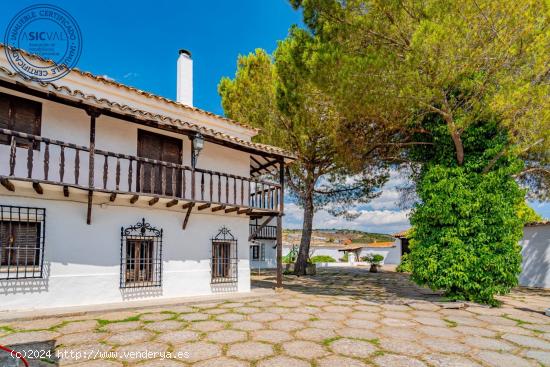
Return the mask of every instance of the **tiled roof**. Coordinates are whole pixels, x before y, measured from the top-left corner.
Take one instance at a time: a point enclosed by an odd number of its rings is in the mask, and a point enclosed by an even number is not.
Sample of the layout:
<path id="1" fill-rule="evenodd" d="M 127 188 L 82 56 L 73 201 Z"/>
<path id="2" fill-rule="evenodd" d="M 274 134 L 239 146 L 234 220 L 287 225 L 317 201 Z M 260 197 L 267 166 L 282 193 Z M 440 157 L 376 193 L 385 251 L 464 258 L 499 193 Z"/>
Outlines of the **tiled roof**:
<path id="1" fill-rule="evenodd" d="M 131 114 L 138 118 L 151 120 L 161 124 L 184 130 L 193 130 L 216 139 L 230 142 L 260 151 L 294 159 L 295 155 L 278 147 L 247 141 L 213 129 L 204 127 L 194 123 L 147 111 L 134 108 L 130 106 L 98 97 L 92 94 L 86 94 L 79 90 L 74 90 L 64 85 L 58 85 L 52 82 L 45 82 L 28 79 L 4 67 L 0 66 L 0 78 L 3 74 L 11 79 L 17 79 L 24 84 L 39 88 L 50 93 L 59 94 L 78 99 L 82 101 L 87 102 L 97 107 L 107 108 L 125 114 Z M 181 104 L 163 97 L 154 95 L 137 89 L 105 78 L 100 76 L 96 76 L 88 72 L 84 72 L 75 68 L 71 70 L 82 75 L 119 88 L 124 88 L 133 93 L 136 93 L 159 101 L 176 105 L 184 109 L 196 111 L 225 121 L 234 124 L 251 129 L 250 127 L 227 118 L 199 109 Z M 29 54 L 22 50 L 20 50 L 30 56 L 46 62 L 52 62 L 33 54 Z M 0 48 L 6 47 L 4 44 L 0 43 Z"/>
<path id="2" fill-rule="evenodd" d="M 393 242 L 372 242 L 374 243 L 369 243 L 365 246 L 368 248 L 388 248 L 395 247 L 395 243 Z"/>
<path id="3" fill-rule="evenodd" d="M 397 233 L 391 235 L 392 237 L 399 238 L 406 238 L 408 236 L 411 229 L 410 228 L 405 230 L 404 230 Z"/>
<path id="4" fill-rule="evenodd" d="M 531 222 L 524 225 L 528 227 L 541 226 L 546 225 L 550 225 L 550 220 L 542 220 L 544 221 Z"/>

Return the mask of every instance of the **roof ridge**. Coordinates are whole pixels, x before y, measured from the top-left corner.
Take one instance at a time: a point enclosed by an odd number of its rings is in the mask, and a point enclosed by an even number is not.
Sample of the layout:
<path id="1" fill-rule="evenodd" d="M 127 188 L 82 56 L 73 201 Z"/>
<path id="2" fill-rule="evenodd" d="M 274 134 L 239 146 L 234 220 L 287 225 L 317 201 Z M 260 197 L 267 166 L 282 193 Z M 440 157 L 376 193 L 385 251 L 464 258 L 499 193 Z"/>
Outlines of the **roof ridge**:
<path id="1" fill-rule="evenodd" d="M 260 129 L 238 121 L 192 106 L 187 105 L 156 94 L 139 89 L 135 87 L 124 84 L 112 79 L 107 78 L 103 76 L 96 75 L 88 71 L 83 71 L 76 67 L 69 69 L 81 75 L 104 83 L 113 85 L 117 87 L 126 89 L 133 92 L 146 97 L 162 101 L 176 106 L 183 109 L 189 110 L 207 115 L 211 117 L 217 118 L 234 125 L 258 132 L 262 129 Z M 28 56 L 47 63 L 56 64 L 53 60 L 45 58 L 39 55 L 31 53 L 23 49 L 17 48 L 13 46 L 4 44 L 3 42 L 0 42 L 0 48 L 4 48 L 16 50 L 23 53 Z"/>

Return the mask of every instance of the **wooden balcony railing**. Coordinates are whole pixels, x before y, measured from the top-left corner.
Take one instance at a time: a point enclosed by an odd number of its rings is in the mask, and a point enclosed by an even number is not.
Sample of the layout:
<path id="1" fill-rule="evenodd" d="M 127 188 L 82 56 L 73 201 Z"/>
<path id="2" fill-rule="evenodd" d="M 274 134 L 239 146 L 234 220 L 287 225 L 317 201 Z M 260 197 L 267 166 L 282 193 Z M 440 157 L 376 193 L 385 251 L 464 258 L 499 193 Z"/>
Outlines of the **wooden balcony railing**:
<path id="1" fill-rule="evenodd" d="M 93 152 L 94 159 L 90 165 L 90 151 L 88 147 L 5 129 L 0 129 L 0 150 L 0 177 L 4 186 L 11 180 L 20 180 L 33 182 L 33 186 L 40 183 L 58 185 L 92 191 L 122 194 L 142 195 L 226 206 L 277 211 L 281 194 L 280 185 L 231 174 L 190 167 L 188 166 L 96 149 Z"/>
<path id="2" fill-rule="evenodd" d="M 277 227 L 275 226 L 268 226 L 270 225 L 263 227 L 259 232 L 255 233 L 261 225 L 257 224 L 250 224 L 249 233 L 251 234 L 256 233 L 255 237 L 254 236 L 255 239 L 276 240 L 277 236 Z"/>

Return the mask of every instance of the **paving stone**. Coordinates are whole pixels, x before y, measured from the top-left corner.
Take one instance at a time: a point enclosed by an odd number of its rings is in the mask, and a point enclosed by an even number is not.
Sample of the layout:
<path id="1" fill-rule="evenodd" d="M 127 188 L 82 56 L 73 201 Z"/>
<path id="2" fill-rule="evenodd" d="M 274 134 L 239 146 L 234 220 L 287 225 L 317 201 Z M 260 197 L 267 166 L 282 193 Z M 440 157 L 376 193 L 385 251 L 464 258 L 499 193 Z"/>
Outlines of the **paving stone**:
<path id="1" fill-rule="evenodd" d="M 67 334 L 60 337 L 56 339 L 56 345 L 68 345 L 83 344 L 87 344 L 99 341 L 103 339 L 109 335 L 107 333 L 89 332 L 79 333 Z"/>
<path id="2" fill-rule="evenodd" d="M 220 357 L 222 354 L 222 350 L 221 346 L 216 344 L 204 342 L 198 341 L 200 342 L 186 343 L 178 345 L 174 348 L 174 354 L 181 354 L 185 357 L 179 359 L 186 362 L 192 363 L 213 358 L 216 357 Z"/>
<path id="3" fill-rule="evenodd" d="M 79 345 L 56 349 L 56 356 L 60 358 L 57 362 L 59 366 L 63 366 L 74 363 L 78 363 L 85 362 L 90 360 L 98 353 L 105 353 L 111 351 L 112 347 L 104 344 L 98 343 L 93 343 L 89 344 Z"/>
<path id="4" fill-rule="evenodd" d="M 222 357 L 218 358 L 216 358 L 204 361 L 197 363 L 194 364 L 194 366 L 199 367 L 245 367 L 249 366 L 249 363 L 230 358 Z"/>
<path id="5" fill-rule="evenodd" d="M 381 314 L 383 317 L 399 319 L 411 319 L 412 317 L 412 315 L 406 312 L 396 311 L 385 311 L 381 312 Z"/>
<path id="6" fill-rule="evenodd" d="M 509 343 L 502 340 L 491 338 L 475 336 L 470 337 L 465 337 L 464 342 L 474 348 L 501 351 L 512 351 L 518 349 Z"/>
<path id="7" fill-rule="evenodd" d="M 364 341 L 344 338 L 336 340 L 329 344 L 329 348 L 335 353 L 342 354 L 340 355 L 362 358 L 366 358 L 373 354 L 377 350 L 371 343 Z"/>
<path id="8" fill-rule="evenodd" d="M 186 321 L 194 321 L 205 320 L 209 319 L 209 315 L 204 313 L 190 313 L 188 314 L 181 314 L 178 318 Z"/>
<path id="9" fill-rule="evenodd" d="M 224 308 L 240 308 L 246 305 L 244 303 L 236 302 L 227 302 L 229 303 L 224 303 L 220 305 L 219 306 L 219 307 Z"/>
<path id="10" fill-rule="evenodd" d="M 372 312 L 360 311 L 356 311 L 348 314 L 346 315 L 350 318 L 361 319 L 375 321 L 380 319 L 381 318 L 380 314 Z"/>
<path id="11" fill-rule="evenodd" d="M 307 322 L 307 326 L 315 328 L 324 329 L 333 329 L 331 330 L 337 329 L 341 327 L 341 324 L 337 322 L 328 320 L 317 320 L 315 321 L 311 321 Z"/>
<path id="12" fill-rule="evenodd" d="M 258 342 L 251 342 L 249 341 L 230 345 L 227 351 L 227 355 L 235 357 L 242 359 L 251 360 L 256 360 L 263 359 L 270 356 L 274 354 L 273 347 L 269 344 Z"/>
<path id="13" fill-rule="evenodd" d="M 510 341 L 524 347 L 538 349 L 550 350 L 550 342 L 537 338 L 529 336 L 513 334 L 503 334 L 502 338 Z"/>
<path id="14" fill-rule="evenodd" d="M 427 353 L 428 349 L 419 344 L 414 341 L 407 341 L 395 339 L 385 338 L 381 338 L 379 341 L 379 345 L 384 349 L 392 352 L 402 354 L 414 356 L 421 356 Z"/>
<path id="15" fill-rule="evenodd" d="M 15 322 L 10 325 L 11 328 L 17 330 L 38 330 L 49 329 L 53 327 L 62 323 L 64 321 L 59 318 L 47 318 L 43 319 L 35 319 Z"/>
<path id="16" fill-rule="evenodd" d="M 94 317 L 99 320 L 116 321 L 120 321 L 135 317 L 139 315 L 139 313 L 135 311 L 113 311 L 115 312 L 111 312 L 99 314 Z"/>
<path id="17" fill-rule="evenodd" d="M 342 314 L 351 312 L 354 310 L 350 307 L 346 306 L 326 306 L 322 308 L 327 312 L 342 313 Z"/>
<path id="18" fill-rule="evenodd" d="M 457 316 L 449 315 L 451 316 L 444 317 L 448 320 L 456 323 L 459 325 L 468 326 L 481 327 L 486 323 L 473 317 Z"/>
<path id="19" fill-rule="evenodd" d="M 356 359 L 340 356 L 329 356 L 324 358 L 317 360 L 317 366 L 320 367 L 337 367 L 335 366 L 342 367 L 368 367 L 366 364 Z M 283 366 L 285 365 L 280 365 Z"/>
<path id="20" fill-rule="evenodd" d="M 380 307 L 368 305 L 358 305 L 353 307 L 355 310 L 369 312 L 376 313 L 382 311 L 382 310 Z"/>
<path id="21" fill-rule="evenodd" d="M 174 331 L 160 334 L 156 339 L 156 340 L 167 343 L 174 344 L 178 344 L 191 341 L 198 341 L 200 334 L 197 332 L 186 330 L 181 330 L 179 331 Z"/>
<path id="22" fill-rule="evenodd" d="M 525 335 L 529 336 L 533 333 L 529 330 L 519 326 L 494 325 L 489 325 L 487 328 L 490 330 L 496 331 L 500 333 L 508 333 L 512 334 Z"/>
<path id="23" fill-rule="evenodd" d="M 106 360 L 90 360 L 92 361 L 88 361 L 81 363 L 74 364 L 71 366 L 76 367 L 122 367 L 123 365 L 124 364 L 118 362 Z M 49 363 L 44 363 L 44 367 L 51 366 L 53 365 Z M 143 365 L 139 365 L 140 367 Z M 166 366 L 169 367 L 171 366 Z"/>
<path id="24" fill-rule="evenodd" d="M 468 308 L 467 306 L 467 311 L 473 313 L 481 315 L 488 315 L 499 316 L 504 314 L 504 310 L 503 312 L 502 309 L 497 308 L 485 307 L 469 306 Z"/>
<path id="25" fill-rule="evenodd" d="M 224 323 L 217 321 L 196 321 L 198 322 L 193 322 L 189 327 L 192 329 L 202 331 L 204 332 L 221 330 L 225 327 Z"/>
<path id="26" fill-rule="evenodd" d="M 355 319 L 349 319 L 344 322 L 344 324 L 350 327 L 368 329 L 374 329 L 380 327 L 380 324 L 377 323 L 369 320 Z"/>
<path id="27" fill-rule="evenodd" d="M 295 308 L 300 306 L 301 304 L 301 303 L 297 301 L 287 300 L 286 301 L 282 301 L 277 303 L 278 306 L 282 307 Z"/>
<path id="28" fill-rule="evenodd" d="M 417 340 L 421 338 L 421 334 L 420 334 L 414 330 L 407 328 L 399 328 L 385 327 L 381 327 L 376 330 L 377 332 L 386 336 L 399 339 L 412 340 Z"/>
<path id="29" fill-rule="evenodd" d="M 424 367 L 427 365 L 420 360 L 410 357 L 391 354 L 385 354 L 374 358 L 375 364 L 382 367 L 386 367 L 390 366 L 393 367 Z"/>
<path id="30" fill-rule="evenodd" d="M 492 337 L 496 336 L 497 333 L 494 331 L 489 329 L 467 326 L 458 326 L 452 329 L 454 330 L 452 331 L 456 331 L 461 333 L 467 335 L 477 336 Z"/>
<path id="31" fill-rule="evenodd" d="M 272 329 L 275 329 L 285 331 L 291 331 L 299 329 L 304 327 L 305 326 L 301 323 L 296 321 L 288 320 L 277 320 L 279 321 L 274 321 L 269 324 Z"/>
<path id="32" fill-rule="evenodd" d="M 232 343 L 245 340 L 247 339 L 247 333 L 242 331 L 228 330 L 221 330 L 214 332 L 208 333 L 206 339 L 214 342 L 227 344 L 228 343 Z"/>
<path id="33" fill-rule="evenodd" d="M 204 309 L 214 308 L 220 306 L 223 302 L 219 301 L 221 302 L 208 302 L 200 303 L 192 305 L 192 307 L 194 307 Z"/>
<path id="34" fill-rule="evenodd" d="M 227 322 L 231 322 L 244 320 L 246 317 L 246 316 L 241 314 L 235 313 L 227 313 L 216 316 L 216 318 L 217 320 Z"/>
<path id="35" fill-rule="evenodd" d="M 196 312 L 196 308 L 186 305 L 181 305 L 177 306 L 171 306 L 169 310 L 177 313 L 187 313 Z"/>
<path id="36" fill-rule="evenodd" d="M 542 331 L 546 333 L 550 333 L 550 325 L 532 324 L 524 324 L 520 326 L 523 328 L 525 328 L 531 330 L 535 330 Z"/>
<path id="37" fill-rule="evenodd" d="M 346 318 L 346 316 L 342 314 L 333 312 L 321 312 L 317 314 L 316 313 L 316 317 L 322 320 L 329 320 L 338 321 L 345 320 Z"/>
<path id="38" fill-rule="evenodd" d="M 486 322 L 492 325 L 515 326 L 516 324 L 517 326 L 517 322 L 504 317 L 498 316 L 493 316 L 481 315 L 476 317 L 478 318 L 478 319 Z"/>
<path id="39" fill-rule="evenodd" d="M 106 325 L 101 327 L 101 330 L 103 330 L 111 332 L 117 332 L 130 330 L 140 328 L 143 324 L 139 321 L 130 321 L 128 322 L 118 322 L 110 323 Z"/>
<path id="40" fill-rule="evenodd" d="M 58 332 L 65 334 L 81 332 L 94 330 L 98 325 L 97 321 L 93 320 L 89 320 L 87 321 L 81 321 L 71 322 L 57 329 Z"/>
<path id="41" fill-rule="evenodd" d="M 314 342 L 297 340 L 295 341 L 287 342 L 282 344 L 282 349 L 290 356 L 304 359 L 308 359 L 319 358 L 325 356 L 329 354 L 322 346 Z"/>
<path id="42" fill-rule="evenodd" d="M 53 340 L 60 335 L 58 332 L 50 331 L 32 331 L 28 332 L 16 332 L 0 338 L 0 345 L 8 346 L 21 344 L 41 342 L 49 341 Z"/>
<path id="43" fill-rule="evenodd" d="M 426 347 L 436 352 L 449 353 L 465 354 L 470 351 L 470 347 L 458 341 L 449 339 L 439 338 L 423 338 L 420 342 Z"/>
<path id="44" fill-rule="evenodd" d="M 134 344 L 121 346 L 116 349 L 117 355 L 117 359 L 124 361 L 130 362 L 134 362 L 144 360 L 150 360 L 155 352 L 157 354 L 166 352 L 168 349 L 168 345 L 156 342 L 146 342 Z"/>
<path id="45" fill-rule="evenodd" d="M 281 319 L 281 317 L 279 314 L 275 314 L 264 312 L 260 312 L 258 313 L 252 314 L 248 316 L 249 319 L 255 321 L 266 322 L 273 321 Z"/>
<path id="46" fill-rule="evenodd" d="M 164 359 L 160 360 L 159 359 L 155 360 L 149 360 L 133 365 L 136 367 L 183 367 L 187 366 L 184 363 L 169 359 Z"/>
<path id="47" fill-rule="evenodd" d="M 307 328 L 299 330 L 295 333 L 296 338 L 307 340 L 320 342 L 328 338 L 332 338 L 336 336 L 335 332 L 331 330 L 326 330 L 314 328 Z"/>
<path id="48" fill-rule="evenodd" d="M 140 316 L 140 320 L 145 321 L 161 321 L 170 319 L 174 317 L 174 315 L 170 313 L 151 313 L 147 314 L 144 314 Z"/>
<path id="49" fill-rule="evenodd" d="M 350 338 L 352 338 L 370 340 L 375 339 L 379 337 L 379 335 L 377 334 L 372 330 L 360 328 L 341 328 L 336 330 L 336 333 L 340 336 Z M 331 337 L 327 336 L 326 338 L 330 338 Z"/>
<path id="50" fill-rule="evenodd" d="M 418 323 L 424 325 L 440 327 L 448 327 L 448 323 L 444 321 L 444 320 L 440 318 L 424 317 L 415 317 L 413 320 Z"/>
<path id="51" fill-rule="evenodd" d="M 263 328 L 264 327 L 261 323 L 253 321 L 239 321 L 241 322 L 236 322 L 232 323 L 232 328 L 235 329 L 247 331 L 258 330 Z"/>
<path id="52" fill-rule="evenodd" d="M 267 312 L 275 314 L 283 314 L 289 312 L 289 310 L 288 308 L 280 307 L 271 307 L 264 309 L 264 312 Z"/>
<path id="53" fill-rule="evenodd" d="M 281 316 L 283 319 L 297 321 L 308 321 L 311 317 L 311 315 L 304 313 L 294 312 L 292 313 L 282 314 Z"/>
<path id="54" fill-rule="evenodd" d="M 180 329 L 184 327 L 184 325 L 182 322 L 174 320 L 165 320 L 167 321 L 162 321 L 150 323 L 147 324 L 143 327 L 146 329 L 158 332 L 162 332 L 167 331 L 176 330 Z"/>
<path id="55" fill-rule="evenodd" d="M 260 367 L 310 367 L 311 365 L 310 363 L 302 360 L 285 356 L 277 356 L 272 358 L 262 360 L 255 366 Z"/>
<path id="56" fill-rule="evenodd" d="M 292 340 L 293 338 L 291 334 L 287 332 L 278 330 L 258 330 L 251 333 L 251 338 L 254 340 L 267 342 L 272 343 L 280 343 L 286 341 Z"/>
<path id="57" fill-rule="evenodd" d="M 481 367 L 481 365 L 467 358 L 461 356 L 455 355 L 433 354 L 423 355 L 424 360 L 431 366 L 436 367 Z"/>
<path id="58" fill-rule="evenodd" d="M 421 326 L 417 328 L 416 329 L 416 330 L 425 334 L 429 336 L 435 337 L 448 338 L 457 338 L 460 334 L 457 332 L 453 330 L 453 328 L 446 327 L 426 326 Z"/>
<path id="59" fill-rule="evenodd" d="M 416 310 L 429 311 L 436 311 L 440 310 L 440 307 L 432 303 L 428 302 L 414 302 L 410 303 L 407 303 L 408 306 Z"/>
<path id="60" fill-rule="evenodd" d="M 224 309 L 212 308 L 214 309 L 210 309 L 202 310 L 203 313 L 211 315 L 219 315 L 227 313 L 232 310 Z"/>
<path id="61" fill-rule="evenodd" d="M 477 354 L 477 356 L 479 359 L 488 365 L 494 367 L 504 367 L 502 366 L 511 367 L 532 367 L 535 365 L 530 362 L 518 356 L 508 353 L 502 353 L 491 351 L 482 351 Z"/>
<path id="62" fill-rule="evenodd" d="M 545 366 L 550 366 L 550 352 L 544 351 L 532 350 L 528 350 L 524 352 L 524 355 L 529 358 L 536 360 L 540 363 Z"/>
<path id="63" fill-rule="evenodd" d="M 412 309 L 406 305 L 394 304 L 384 304 L 380 305 L 383 309 L 391 311 L 411 311 Z"/>
<path id="64" fill-rule="evenodd" d="M 415 323 L 407 320 L 402 319 L 388 318 L 383 318 L 380 322 L 388 326 L 393 327 L 407 327 L 409 328 L 417 326 Z"/>
<path id="65" fill-rule="evenodd" d="M 143 330 L 134 330 L 128 331 L 118 333 L 108 337 L 105 341 L 111 344 L 121 345 L 125 345 L 135 343 L 143 342 L 152 338 L 154 335 L 153 333 Z"/>

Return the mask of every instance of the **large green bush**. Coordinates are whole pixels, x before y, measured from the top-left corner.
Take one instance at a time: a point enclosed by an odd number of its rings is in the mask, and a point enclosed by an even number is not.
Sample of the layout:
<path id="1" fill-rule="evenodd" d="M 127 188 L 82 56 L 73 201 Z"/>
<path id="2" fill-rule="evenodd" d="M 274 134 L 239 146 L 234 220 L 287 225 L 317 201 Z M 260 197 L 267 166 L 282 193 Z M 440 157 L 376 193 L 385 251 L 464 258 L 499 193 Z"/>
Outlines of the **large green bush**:
<path id="1" fill-rule="evenodd" d="M 486 123 L 471 128 L 464 133 L 464 144 L 467 158 L 462 166 L 453 165 L 452 151 L 436 150 L 425 165 L 417 182 L 417 192 L 420 202 L 413 211 L 411 219 L 414 229 L 409 259 L 411 263 L 413 280 L 434 289 L 442 289 L 449 298 L 468 300 L 495 305 L 494 295 L 508 292 L 517 282 L 517 277 L 521 269 L 521 256 L 518 241 L 522 236 L 523 220 L 517 210 L 524 204 L 524 192 L 513 179 L 513 174 L 521 168 L 521 162 L 510 154 L 499 159 L 493 169 L 485 173 L 483 169 L 500 150 L 505 149 L 507 140 L 505 134 L 496 130 L 495 125 Z"/>
<path id="2" fill-rule="evenodd" d="M 336 262 L 336 261 L 333 257 L 326 255 L 318 255 L 310 258 L 310 262 L 313 263 L 321 263 Z"/>

